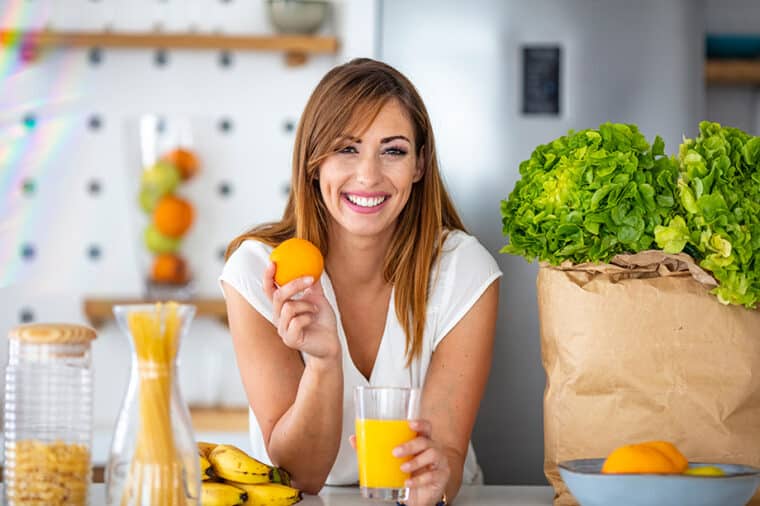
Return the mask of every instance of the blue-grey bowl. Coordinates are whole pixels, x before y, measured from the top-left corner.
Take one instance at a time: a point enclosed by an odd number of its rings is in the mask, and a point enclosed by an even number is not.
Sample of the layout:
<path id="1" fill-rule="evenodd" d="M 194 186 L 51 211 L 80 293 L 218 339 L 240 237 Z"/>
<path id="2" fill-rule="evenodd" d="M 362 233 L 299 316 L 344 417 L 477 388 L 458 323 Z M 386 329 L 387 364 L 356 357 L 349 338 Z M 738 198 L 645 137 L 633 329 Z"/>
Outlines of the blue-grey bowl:
<path id="1" fill-rule="evenodd" d="M 760 484 L 760 469 L 743 465 L 738 465 L 703 463 L 689 463 L 690 467 L 713 466 L 721 468 L 726 474 L 722 476 L 705 476 L 650 474 L 602 474 L 601 469 L 604 459 L 579 459 L 559 463 L 559 472 L 566 485 L 577 501 L 583 506 L 745 506 Z"/>

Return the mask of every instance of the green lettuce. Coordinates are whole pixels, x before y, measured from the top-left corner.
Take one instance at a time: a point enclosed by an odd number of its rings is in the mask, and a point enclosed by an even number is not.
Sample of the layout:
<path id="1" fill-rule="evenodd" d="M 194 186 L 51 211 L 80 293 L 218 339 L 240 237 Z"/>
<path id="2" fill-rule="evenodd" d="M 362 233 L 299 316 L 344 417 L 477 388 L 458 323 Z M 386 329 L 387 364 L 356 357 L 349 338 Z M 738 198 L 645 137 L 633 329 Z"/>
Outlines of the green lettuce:
<path id="1" fill-rule="evenodd" d="M 721 302 L 743 305 L 750 308 L 755 307 L 760 299 L 760 137 L 751 136 L 738 129 L 704 121 L 700 123 L 700 135 L 695 139 L 685 139 L 679 150 L 679 168 L 680 176 L 677 187 L 677 213 L 655 229 L 656 244 L 666 252 L 673 253 L 685 251 L 697 260 L 700 266 L 711 272 L 720 285 L 713 290 Z"/>
<path id="2" fill-rule="evenodd" d="M 657 136 L 651 146 L 635 125 L 604 123 L 597 128 L 574 132 L 536 148 L 529 159 L 520 164 L 520 177 L 508 199 L 501 202 L 503 231 L 509 242 L 500 252 L 523 256 L 528 260 L 538 259 L 556 265 L 567 259 L 575 263 L 608 261 L 617 254 L 645 250 L 653 246 L 655 227 L 673 223 L 673 230 L 667 235 L 674 247 L 686 243 L 683 234 L 671 220 L 675 215 L 678 168 L 674 158 L 665 156 L 663 140 Z"/>

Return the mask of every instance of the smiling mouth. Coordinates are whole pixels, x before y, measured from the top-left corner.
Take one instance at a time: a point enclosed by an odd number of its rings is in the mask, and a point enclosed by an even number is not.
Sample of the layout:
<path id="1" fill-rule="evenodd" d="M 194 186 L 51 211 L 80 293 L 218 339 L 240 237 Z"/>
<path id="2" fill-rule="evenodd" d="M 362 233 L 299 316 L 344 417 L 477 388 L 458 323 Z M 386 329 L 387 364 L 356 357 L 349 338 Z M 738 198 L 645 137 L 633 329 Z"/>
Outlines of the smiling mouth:
<path id="1" fill-rule="evenodd" d="M 364 197 L 353 195 L 348 194 L 344 194 L 347 200 L 353 204 L 365 208 L 371 208 L 379 206 L 389 198 L 389 196 Z"/>

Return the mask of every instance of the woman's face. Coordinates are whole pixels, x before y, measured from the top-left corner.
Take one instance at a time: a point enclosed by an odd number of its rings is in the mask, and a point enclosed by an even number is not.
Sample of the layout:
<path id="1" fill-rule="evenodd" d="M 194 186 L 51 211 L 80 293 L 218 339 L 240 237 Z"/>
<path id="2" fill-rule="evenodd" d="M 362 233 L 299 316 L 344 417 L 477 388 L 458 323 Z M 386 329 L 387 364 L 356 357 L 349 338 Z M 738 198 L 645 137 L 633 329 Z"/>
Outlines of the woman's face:
<path id="1" fill-rule="evenodd" d="M 413 183 L 422 178 L 422 165 L 416 156 L 412 125 L 403 108 L 396 100 L 390 100 L 382 108 L 369 128 L 359 137 L 357 133 L 345 132 L 337 150 L 324 160 L 319 170 L 319 184 L 323 199 L 332 219 L 332 226 L 350 234 L 365 236 L 375 236 L 392 230 L 411 193 Z"/>

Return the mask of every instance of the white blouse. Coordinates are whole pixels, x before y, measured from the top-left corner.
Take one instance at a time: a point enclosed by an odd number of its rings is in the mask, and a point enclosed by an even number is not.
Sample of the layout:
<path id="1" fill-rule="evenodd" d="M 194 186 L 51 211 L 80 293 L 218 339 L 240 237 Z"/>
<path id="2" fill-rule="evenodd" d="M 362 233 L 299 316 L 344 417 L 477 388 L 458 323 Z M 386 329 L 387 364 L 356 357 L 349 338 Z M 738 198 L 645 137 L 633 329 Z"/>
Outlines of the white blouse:
<path id="1" fill-rule="evenodd" d="M 502 275 L 497 263 L 488 251 L 472 236 L 460 231 L 451 231 L 445 240 L 437 267 L 432 276 L 421 355 L 408 369 L 405 365 L 405 333 L 395 314 L 394 291 L 392 291 L 384 330 L 369 381 L 360 373 L 350 356 L 333 288 L 326 272 L 320 278 L 325 295 L 336 314 L 343 357 L 344 386 L 342 436 L 337 458 L 326 481 L 327 485 L 352 485 L 358 482 L 357 458 L 347 438 L 354 432 L 354 414 L 353 391 L 356 386 L 387 386 L 422 387 L 433 353 L 438 345 L 476 302 L 490 284 Z M 263 293 L 262 281 L 272 248 L 258 241 L 246 240 L 228 259 L 219 278 L 235 289 L 253 308 L 270 321 L 274 318 L 272 305 Z M 252 457 L 271 464 L 260 428 L 251 409 L 249 418 Z M 470 442 L 463 470 L 463 484 L 483 483 L 481 471 Z"/>

